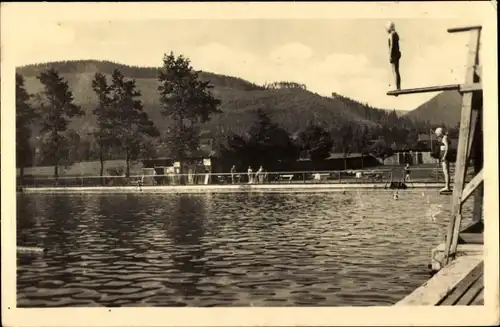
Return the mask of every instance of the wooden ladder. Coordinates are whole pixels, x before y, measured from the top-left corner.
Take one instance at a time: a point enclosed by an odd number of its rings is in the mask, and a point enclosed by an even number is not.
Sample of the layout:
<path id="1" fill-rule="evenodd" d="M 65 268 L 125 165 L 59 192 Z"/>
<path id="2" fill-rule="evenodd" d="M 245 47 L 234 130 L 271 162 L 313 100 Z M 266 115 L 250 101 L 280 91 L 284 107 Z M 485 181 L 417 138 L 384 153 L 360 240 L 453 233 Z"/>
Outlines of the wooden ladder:
<path id="1" fill-rule="evenodd" d="M 468 26 L 448 29 L 448 33 L 470 32 L 469 48 L 466 75 L 464 84 L 455 84 L 391 91 L 386 94 L 394 96 L 408 94 L 442 91 L 458 91 L 463 95 L 462 102 L 461 116 L 454 182 L 452 205 L 452 218 L 448 227 L 445 245 L 444 260 L 445 265 L 456 256 L 462 218 L 462 208 L 466 200 L 475 192 L 474 197 L 473 222 L 480 223 L 482 219 L 483 189 L 483 134 L 481 117 L 483 104 L 482 96 L 481 69 L 479 57 L 481 26 Z M 472 158 L 474 162 L 474 178 L 465 186 L 466 173 Z"/>
<path id="2" fill-rule="evenodd" d="M 444 264 L 448 264 L 450 260 L 454 258 L 456 253 L 462 218 L 462 209 L 465 202 L 473 193 L 476 189 L 473 213 L 473 221 L 477 222 L 482 219 L 483 185 L 483 159 L 482 138 L 483 134 L 481 117 L 482 111 L 482 87 L 481 90 L 464 93 L 462 99 L 462 105 L 458 147 L 454 181 L 452 205 L 452 218 L 449 224 L 445 243 Z M 481 25 L 461 28 L 449 29 L 448 33 L 465 32 L 470 32 L 469 49 L 466 75 L 465 80 L 465 85 L 477 84 L 481 84 L 481 73 L 479 63 L 479 51 L 480 45 Z M 465 181 L 466 173 L 471 159 L 474 159 L 474 170 L 475 174 L 471 181 L 465 186 Z"/>

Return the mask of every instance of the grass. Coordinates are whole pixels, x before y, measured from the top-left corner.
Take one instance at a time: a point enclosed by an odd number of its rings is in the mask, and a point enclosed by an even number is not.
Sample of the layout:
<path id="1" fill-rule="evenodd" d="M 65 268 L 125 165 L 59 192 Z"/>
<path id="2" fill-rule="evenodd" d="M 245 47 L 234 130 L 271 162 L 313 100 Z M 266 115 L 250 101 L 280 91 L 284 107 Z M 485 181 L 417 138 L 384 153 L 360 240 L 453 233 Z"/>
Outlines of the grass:
<path id="1" fill-rule="evenodd" d="M 89 161 L 87 162 L 81 162 L 72 164 L 71 166 L 59 168 L 59 176 L 100 176 L 100 161 Z M 39 167 L 31 167 L 25 168 L 25 176 L 29 175 L 37 177 L 50 177 L 54 175 L 54 166 L 41 166 Z M 104 162 L 104 174 L 109 175 L 106 169 L 113 169 L 122 167 L 125 171 L 126 164 L 125 160 L 110 160 Z M 142 162 L 132 162 L 130 166 L 130 171 L 131 175 L 135 175 L 142 174 Z M 17 177 L 21 171 L 17 168 Z"/>

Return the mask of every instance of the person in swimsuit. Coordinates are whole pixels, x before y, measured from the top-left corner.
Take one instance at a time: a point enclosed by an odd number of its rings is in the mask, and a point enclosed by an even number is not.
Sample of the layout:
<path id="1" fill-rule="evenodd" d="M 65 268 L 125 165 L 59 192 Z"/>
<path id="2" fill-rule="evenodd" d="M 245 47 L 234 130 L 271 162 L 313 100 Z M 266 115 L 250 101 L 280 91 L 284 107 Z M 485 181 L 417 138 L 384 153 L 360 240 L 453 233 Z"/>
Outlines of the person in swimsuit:
<path id="1" fill-rule="evenodd" d="M 253 171 L 250 165 L 248 168 L 247 174 L 248 176 L 248 183 L 251 184 L 253 183 Z"/>
<path id="2" fill-rule="evenodd" d="M 386 28 L 389 35 L 388 37 L 389 55 L 389 60 L 392 67 L 392 71 L 394 76 L 396 89 L 399 90 L 401 89 L 401 78 L 399 70 L 399 62 L 401 57 L 401 53 L 399 43 L 399 36 L 395 29 L 395 26 L 393 22 L 388 22 Z"/>
<path id="3" fill-rule="evenodd" d="M 411 182 L 411 178 L 410 173 L 411 173 L 410 169 L 410 165 L 407 163 L 404 169 L 405 173 L 405 182 Z"/>
<path id="4" fill-rule="evenodd" d="M 260 167 L 257 172 L 256 171 L 255 178 L 256 182 L 262 184 L 263 182 L 263 168 L 261 165 Z"/>
<path id="5" fill-rule="evenodd" d="M 234 164 L 233 166 L 232 166 L 230 171 L 232 184 L 236 183 L 235 182 L 235 178 L 236 168 Z"/>
<path id="6" fill-rule="evenodd" d="M 449 141 L 447 136 L 442 127 L 440 127 L 435 130 L 435 134 L 441 143 L 440 148 L 440 157 L 439 159 L 442 166 L 444 176 L 445 180 L 445 187 L 439 191 L 441 192 L 447 192 L 451 190 L 450 186 L 449 165 L 450 152 L 449 145 Z"/>

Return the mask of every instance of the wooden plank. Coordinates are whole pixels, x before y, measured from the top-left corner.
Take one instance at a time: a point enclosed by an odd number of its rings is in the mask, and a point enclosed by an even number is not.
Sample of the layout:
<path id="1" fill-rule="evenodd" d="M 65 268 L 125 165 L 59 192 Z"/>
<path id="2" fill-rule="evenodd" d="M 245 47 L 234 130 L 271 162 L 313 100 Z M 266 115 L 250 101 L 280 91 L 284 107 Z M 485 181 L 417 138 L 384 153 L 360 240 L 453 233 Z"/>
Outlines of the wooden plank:
<path id="1" fill-rule="evenodd" d="M 460 85 L 459 92 L 461 93 L 476 92 L 481 91 L 483 90 L 482 85 L 481 83 L 475 83 L 471 84 L 468 84 Z"/>
<path id="2" fill-rule="evenodd" d="M 481 102 L 477 104 L 481 110 L 474 111 L 478 114 L 476 125 L 477 124 L 475 131 L 476 135 L 475 136 L 474 143 L 475 143 L 473 152 L 474 160 L 474 172 L 478 172 L 482 170 L 484 161 L 483 148 L 483 142 L 482 117 L 483 101 L 482 97 L 477 100 Z M 483 214 L 483 208 L 484 182 L 476 190 L 474 194 L 474 200 L 473 209 L 472 220 L 476 222 L 481 221 Z"/>
<path id="3" fill-rule="evenodd" d="M 468 145 L 467 154 L 467 158 L 470 158 L 471 154 L 473 150 L 473 146 L 478 142 L 475 141 L 476 137 L 476 131 L 479 114 L 478 110 L 473 110 L 478 108 L 470 107 L 473 109 L 471 113 L 470 133 L 472 140 Z"/>
<path id="4" fill-rule="evenodd" d="M 452 33 L 463 32 L 474 30 L 481 30 L 482 28 L 482 26 L 480 25 L 475 25 L 471 26 L 467 26 L 451 28 L 447 29 L 448 33 Z"/>
<path id="5" fill-rule="evenodd" d="M 484 244 L 484 234 L 482 233 L 461 233 L 459 236 L 460 239 L 466 244 Z"/>
<path id="6" fill-rule="evenodd" d="M 472 101 L 472 109 L 471 120 L 470 133 L 473 137 L 472 136 L 473 141 L 469 143 L 467 153 L 469 159 L 472 152 L 477 152 L 479 146 L 482 150 L 482 140 L 478 139 L 483 136 L 482 135 L 481 113 L 483 105 L 482 98 L 482 93 L 480 94 L 474 94 Z M 475 170 L 476 174 L 479 170 Z M 472 150 L 474 147 L 474 151 Z"/>
<path id="7" fill-rule="evenodd" d="M 479 78 L 480 80 L 482 77 L 482 66 L 478 65 L 475 68 L 475 73 Z"/>
<path id="8" fill-rule="evenodd" d="M 460 281 L 438 304 L 443 306 L 456 304 L 463 296 L 481 276 L 483 273 L 483 262 L 481 262 Z"/>
<path id="9" fill-rule="evenodd" d="M 399 90 L 394 90 L 387 92 L 387 95 L 392 95 L 392 96 L 408 94 L 424 93 L 433 92 L 448 91 L 452 91 L 456 90 L 461 93 L 465 93 L 482 91 L 482 83 L 473 83 L 471 84 L 466 84 L 462 85 L 458 84 L 453 84 L 434 86 L 423 87 L 419 88 L 415 88 Z"/>
<path id="10" fill-rule="evenodd" d="M 398 306 L 419 305 L 437 305 L 445 297 L 480 263 L 483 259 L 483 255 L 469 255 L 465 256 L 459 257 L 450 264 L 439 271 L 430 279 L 403 299 L 395 304 Z"/>
<path id="11" fill-rule="evenodd" d="M 398 95 L 409 94 L 422 93 L 435 92 L 444 91 L 459 90 L 460 88 L 460 84 L 448 84 L 450 85 L 431 86 L 427 87 L 415 88 L 399 90 L 394 90 L 387 92 L 387 95 Z"/>
<path id="12" fill-rule="evenodd" d="M 481 169 L 478 174 L 474 176 L 472 180 L 467 184 L 463 190 L 461 197 L 461 204 L 463 205 L 472 194 L 483 182 L 483 169 Z"/>
<path id="13" fill-rule="evenodd" d="M 474 299 L 471 304 L 472 305 L 484 305 L 484 284 L 481 290 L 478 294 Z"/>
<path id="14" fill-rule="evenodd" d="M 484 229 L 484 223 L 481 221 L 473 221 L 463 227 L 460 231 L 460 233 L 483 233 Z"/>
<path id="15" fill-rule="evenodd" d="M 484 287 L 484 274 L 481 274 L 480 276 L 474 283 L 459 300 L 455 305 L 470 305 Z"/>
<path id="16" fill-rule="evenodd" d="M 445 264 L 448 264 L 450 258 L 455 254 L 458 241 L 458 237 L 461 221 L 461 194 L 463 190 L 465 177 L 467 169 L 468 155 L 467 157 L 468 143 L 471 142 L 470 125 L 473 97 L 474 93 L 467 93 L 463 95 L 459 138 L 453 191 L 452 214 L 452 218 L 448 227 L 445 250 Z M 478 30 L 473 30 L 469 42 L 468 67 L 466 75 L 465 84 L 474 83 L 475 76 L 474 71 L 478 58 L 478 51 L 480 34 Z"/>
<path id="17" fill-rule="evenodd" d="M 483 214 L 483 205 L 484 199 L 483 195 L 484 191 L 484 185 L 482 184 L 476 189 L 476 193 L 474 196 L 473 215 L 472 220 L 475 222 L 479 222 L 482 220 Z"/>

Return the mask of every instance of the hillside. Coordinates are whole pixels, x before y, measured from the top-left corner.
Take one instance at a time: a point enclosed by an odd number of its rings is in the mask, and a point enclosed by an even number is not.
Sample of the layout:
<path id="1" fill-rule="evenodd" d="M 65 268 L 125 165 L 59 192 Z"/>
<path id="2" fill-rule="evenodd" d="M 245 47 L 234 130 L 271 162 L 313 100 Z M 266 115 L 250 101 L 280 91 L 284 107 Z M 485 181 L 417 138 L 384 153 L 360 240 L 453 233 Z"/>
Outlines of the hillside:
<path id="1" fill-rule="evenodd" d="M 311 123 L 319 124 L 329 129 L 337 127 L 345 123 L 350 123 L 375 127 L 380 125 L 387 114 L 387 110 L 372 108 L 350 99 L 339 97 L 324 97 L 301 88 L 293 88 L 271 89 L 256 85 L 239 78 L 204 72 L 200 72 L 200 77 L 214 85 L 213 94 L 222 100 L 221 108 L 223 113 L 215 116 L 206 126 L 210 131 L 232 131 L 238 133 L 245 133 L 254 119 L 254 113 L 257 108 L 264 108 L 275 121 L 292 133 L 296 132 Z M 88 115 L 73 122 L 72 126 L 82 135 L 91 130 L 94 121 L 90 113 L 97 100 L 91 86 L 91 82 L 95 73 L 100 72 L 109 76 L 116 67 L 128 78 L 135 78 L 138 89 L 142 92 L 142 100 L 146 111 L 156 123 L 160 131 L 165 127 L 165 120 L 161 114 L 157 88 L 158 84 L 157 77 L 158 68 L 133 67 L 105 61 L 77 61 L 57 62 L 25 66 L 17 68 L 17 72 L 25 77 L 28 92 L 35 93 L 41 90 L 41 85 L 36 77 L 40 72 L 50 67 L 55 68 L 68 83 L 74 94 L 75 102 L 84 108 Z"/>
<path id="2" fill-rule="evenodd" d="M 451 91 L 452 92 L 443 92 L 434 97 L 417 108 L 407 113 L 404 117 L 407 117 L 415 121 L 428 121 L 432 124 L 443 124 L 448 127 L 454 127 L 459 123 L 460 119 L 462 100 L 460 93 Z"/>
<path id="3" fill-rule="evenodd" d="M 404 110 L 400 110 L 386 109 L 382 109 L 385 111 L 389 113 L 394 111 L 398 117 L 400 117 L 407 114 L 410 111 Z"/>

